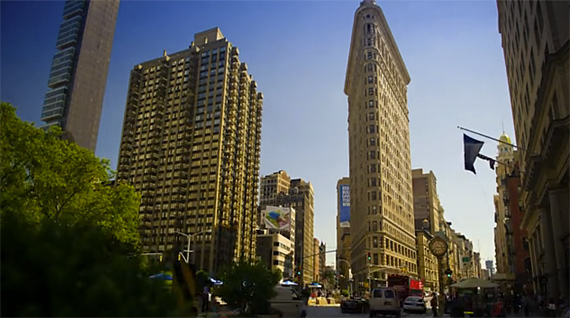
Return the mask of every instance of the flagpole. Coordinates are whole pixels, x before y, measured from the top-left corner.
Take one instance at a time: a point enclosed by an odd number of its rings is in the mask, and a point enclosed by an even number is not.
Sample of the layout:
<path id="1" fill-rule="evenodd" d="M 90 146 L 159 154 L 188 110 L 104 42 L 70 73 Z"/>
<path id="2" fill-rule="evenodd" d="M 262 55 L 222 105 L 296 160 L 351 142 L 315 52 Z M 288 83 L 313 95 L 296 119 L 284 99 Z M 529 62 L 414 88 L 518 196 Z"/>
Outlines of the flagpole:
<path id="1" fill-rule="evenodd" d="M 461 127 L 462 126 L 457 126 L 457 128 L 476 134 L 489 139 L 505 144 L 512 146 L 516 148 L 524 151 L 525 149 L 523 148 L 507 142 L 485 135 L 469 129 Z"/>
<path id="2" fill-rule="evenodd" d="M 510 167 L 511 165 L 511 164 L 499 161 L 490 157 L 486 156 L 482 154 L 478 154 L 477 157 L 484 160 L 491 161 L 491 160 L 495 162 L 496 163 L 504 165 Z"/>

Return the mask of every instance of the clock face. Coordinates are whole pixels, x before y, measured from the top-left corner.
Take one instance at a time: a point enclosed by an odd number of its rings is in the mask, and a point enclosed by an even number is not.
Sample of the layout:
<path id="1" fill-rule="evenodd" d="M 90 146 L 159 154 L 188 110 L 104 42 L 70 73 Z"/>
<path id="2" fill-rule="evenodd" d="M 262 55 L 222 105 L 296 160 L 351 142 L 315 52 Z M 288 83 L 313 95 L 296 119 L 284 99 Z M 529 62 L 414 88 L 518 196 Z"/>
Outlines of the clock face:
<path id="1" fill-rule="evenodd" d="M 431 252 L 436 256 L 441 256 L 445 254 L 447 250 L 447 243 L 442 239 L 437 237 L 433 239 L 432 240 L 429 245 Z"/>

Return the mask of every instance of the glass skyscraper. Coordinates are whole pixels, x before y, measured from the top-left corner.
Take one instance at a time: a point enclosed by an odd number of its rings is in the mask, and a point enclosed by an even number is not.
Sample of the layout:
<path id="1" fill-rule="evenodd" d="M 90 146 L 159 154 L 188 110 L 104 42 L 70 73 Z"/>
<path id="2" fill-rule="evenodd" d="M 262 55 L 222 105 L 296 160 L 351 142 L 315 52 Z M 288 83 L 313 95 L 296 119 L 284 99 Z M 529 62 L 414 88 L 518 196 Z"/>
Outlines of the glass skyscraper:
<path id="1" fill-rule="evenodd" d="M 41 118 L 47 126 L 58 125 L 66 132 L 65 136 L 85 148 L 95 151 L 109 63 L 119 5 L 119 0 L 100 0 L 96 1 L 82 0 L 67 0 L 64 7 L 63 17 L 56 44 L 57 51 L 53 59 L 48 83 L 49 89 L 45 97 Z"/>

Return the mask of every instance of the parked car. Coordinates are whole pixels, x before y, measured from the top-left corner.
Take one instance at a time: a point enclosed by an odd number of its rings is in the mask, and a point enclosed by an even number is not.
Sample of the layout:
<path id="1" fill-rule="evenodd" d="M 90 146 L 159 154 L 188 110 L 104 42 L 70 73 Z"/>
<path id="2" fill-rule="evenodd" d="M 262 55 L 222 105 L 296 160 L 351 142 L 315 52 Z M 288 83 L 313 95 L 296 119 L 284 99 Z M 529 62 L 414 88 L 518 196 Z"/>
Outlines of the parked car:
<path id="1" fill-rule="evenodd" d="M 405 299 L 403 307 L 404 312 L 417 312 L 426 313 L 426 304 L 423 298 L 422 298 L 418 296 L 410 296 Z"/>
<path id="2" fill-rule="evenodd" d="M 399 297 L 396 291 L 392 288 L 379 288 L 373 290 L 369 302 L 370 309 L 369 310 L 369 317 L 374 317 L 379 314 L 386 315 L 393 315 L 400 318 L 401 312 Z"/>
<path id="3" fill-rule="evenodd" d="M 353 298 L 349 299 L 346 299 L 341 301 L 340 305 L 342 314 L 343 313 L 364 313 L 369 310 L 368 309 L 369 305 L 367 300 L 363 298 Z"/>

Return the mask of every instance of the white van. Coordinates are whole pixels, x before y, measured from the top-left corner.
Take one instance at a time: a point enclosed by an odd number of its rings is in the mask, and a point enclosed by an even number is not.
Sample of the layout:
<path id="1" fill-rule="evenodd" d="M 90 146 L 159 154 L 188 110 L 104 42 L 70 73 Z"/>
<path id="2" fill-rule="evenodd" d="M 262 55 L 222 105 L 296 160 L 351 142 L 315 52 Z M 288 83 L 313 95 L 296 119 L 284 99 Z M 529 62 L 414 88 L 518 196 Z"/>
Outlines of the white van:
<path id="1" fill-rule="evenodd" d="M 277 286 L 273 289 L 277 292 L 277 295 L 269 300 L 272 313 L 273 312 L 278 312 L 281 317 L 300 317 L 303 304 L 302 300 L 298 300 L 298 297 L 294 290 L 289 287 Z"/>
<path id="2" fill-rule="evenodd" d="M 392 288 L 379 288 L 373 290 L 369 302 L 369 317 L 374 317 L 379 314 L 386 315 L 393 315 L 400 318 L 401 312 L 399 297 L 396 291 Z"/>

